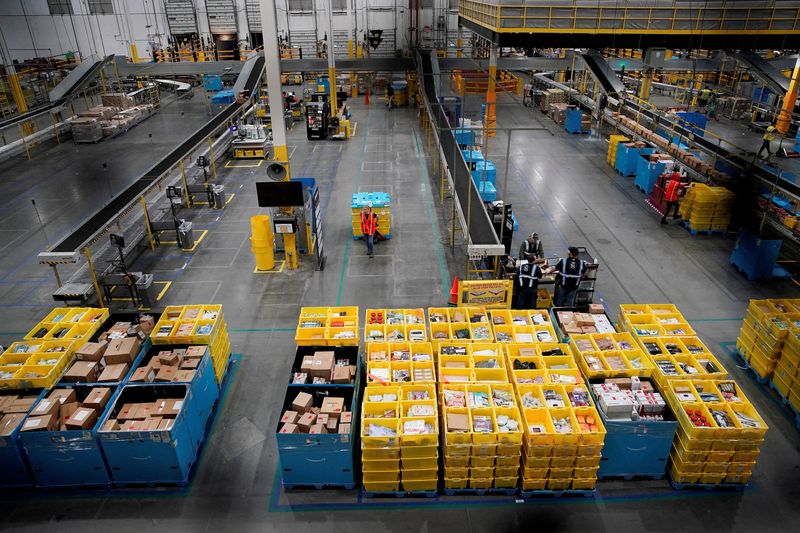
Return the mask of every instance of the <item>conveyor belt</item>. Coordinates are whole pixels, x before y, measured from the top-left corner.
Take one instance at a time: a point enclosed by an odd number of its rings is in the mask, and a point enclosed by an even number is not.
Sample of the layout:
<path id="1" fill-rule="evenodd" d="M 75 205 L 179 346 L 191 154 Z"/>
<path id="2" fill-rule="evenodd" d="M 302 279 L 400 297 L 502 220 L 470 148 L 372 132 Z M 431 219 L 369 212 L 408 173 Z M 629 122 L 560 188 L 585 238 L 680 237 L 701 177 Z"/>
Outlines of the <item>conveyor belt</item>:
<path id="1" fill-rule="evenodd" d="M 31 119 L 56 107 L 67 105 L 72 98 L 83 90 L 89 82 L 97 76 L 100 70 L 113 56 L 107 56 L 107 57 L 94 63 L 94 65 L 82 75 L 64 95 L 56 100 L 29 110 L 25 113 L 16 115 L 5 120 L 0 121 L 0 130 Z"/>
<path id="2" fill-rule="evenodd" d="M 753 75 L 768 85 L 782 97 L 788 92 L 790 80 L 781 73 L 775 66 L 753 51 L 747 50 L 739 53 L 730 54 L 736 59 L 746 64 L 750 69 Z"/>
<path id="3" fill-rule="evenodd" d="M 57 253 L 71 253 L 81 248 L 97 231 L 101 229 L 112 220 L 114 216 L 144 191 L 156 180 L 179 161 L 184 155 L 226 121 L 240 109 L 242 104 L 234 103 L 227 107 L 145 173 L 142 177 L 116 196 L 111 202 L 96 213 L 56 245 L 51 251 Z M 264 58 L 259 56 L 245 84 L 245 90 L 252 92 L 257 85 L 262 73 L 264 65 Z"/>
<path id="4" fill-rule="evenodd" d="M 593 50 L 586 53 L 582 54 L 582 59 L 593 76 L 600 84 L 607 95 L 614 97 L 625 94 L 625 86 L 602 56 L 597 52 Z"/>
<path id="5" fill-rule="evenodd" d="M 455 137 L 447 118 L 441 107 L 437 105 L 439 101 L 430 51 L 421 51 L 420 56 L 425 94 L 439 129 L 439 137 L 442 150 L 452 176 L 455 192 L 455 197 L 468 224 L 468 233 L 472 246 L 478 247 L 485 246 L 500 246 L 499 240 L 466 164 L 461 151 L 457 146 Z"/>

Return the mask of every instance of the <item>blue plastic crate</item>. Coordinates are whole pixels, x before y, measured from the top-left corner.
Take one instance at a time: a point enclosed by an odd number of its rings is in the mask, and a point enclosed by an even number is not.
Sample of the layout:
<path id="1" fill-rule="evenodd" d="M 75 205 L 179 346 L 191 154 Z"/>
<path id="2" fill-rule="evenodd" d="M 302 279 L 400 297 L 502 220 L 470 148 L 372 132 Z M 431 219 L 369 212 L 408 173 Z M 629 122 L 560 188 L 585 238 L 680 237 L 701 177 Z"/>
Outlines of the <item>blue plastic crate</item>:
<path id="1" fill-rule="evenodd" d="M 624 176 L 631 176 L 635 175 L 639 159 L 643 149 L 628 147 L 623 143 L 618 143 L 615 165 L 615 169 Z"/>
<path id="2" fill-rule="evenodd" d="M 572 133 L 583 133 L 588 131 L 583 129 L 582 121 L 583 115 L 582 111 L 579 109 L 567 109 L 565 115 L 565 128 L 567 132 Z"/>
<path id="3" fill-rule="evenodd" d="M 383 192 L 363 192 L 359 193 L 352 194 L 351 208 L 363 208 L 367 203 L 371 203 L 373 207 L 389 207 L 391 202 L 391 197 L 389 193 Z"/>
<path id="4" fill-rule="evenodd" d="M 494 202 L 497 197 L 497 191 L 494 185 L 488 181 L 477 184 L 478 190 L 481 197 L 484 202 Z"/>
<path id="5" fill-rule="evenodd" d="M 484 181 L 488 182 L 496 187 L 496 168 L 494 163 L 489 160 L 484 160 L 476 162 L 475 168 L 472 172 L 473 179 L 477 185 Z"/>
<path id="6" fill-rule="evenodd" d="M 281 411 L 290 410 L 293 401 L 299 392 L 305 392 L 313 395 L 315 407 L 321 405 L 322 398 L 330 396 L 345 397 L 345 404 L 352 413 L 353 420 L 349 434 L 329 434 L 311 435 L 302 433 L 290 434 L 277 433 L 282 425 L 279 421 L 276 430 L 276 437 L 283 485 L 345 485 L 354 483 L 357 466 L 355 459 L 359 412 L 359 392 L 357 387 L 340 387 L 319 385 L 315 386 L 289 387 Z M 356 376 L 356 384 L 360 383 L 360 368 Z"/>
<path id="7" fill-rule="evenodd" d="M 462 150 L 462 154 L 469 170 L 473 172 L 476 168 L 478 162 L 484 161 L 484 157 L 481 150 L 468 150 Z"/>
<path id="8" fill-rule="evenodd" d="M 454 130 L 454 134 L 456 139 L 456 143 L 460 146 L 474 146 L 476 143 L 475 131 L 471 128 L 462 128 Z"/>
<path id="9" fill-rule="evenodd" d="M 98 418 L 92 429 L 37 432 L 20 432 L 20 439 L 31 467 L 36 487 L 60 487 L 109 486 L 111 480 L 108 468 L 97 435 L 101 422 L 110 409 L 119 391 L 119 387 L 107 387 L 112 389 L 112 395 L 103 413 Z M 72 387 L 81 402 L 93 389 L 104 385 L 91 386 L 83 385 Z"/>
<path id="10" fill-rule="evenodd" d="M 742 230 L 739 234 L 731 257 L 730 262 L 746 275 L 750 280 L 773 277 L 776 269 L 776 263 L 782 244 L 782 239 L 772 240 L 761 239 L 746 230 Z"/>
<path id="11" fill-rule="evenodd" d="M 0 473 L 0 487 L 15 487 L 32 486 L 34 482 L 24 450 L 19 437 L 22 420 L 18 427 L 8 435 L 0 436 Z M 16 395 L 20 396 L 37 395 L 36 403 L 45 396 L 46 390 L 3 390 L 0 396 Z"/>
<path id="12" fill-rule="evenodd" d="M 212 103 L 217 104 L 230 104 L 234 102 L 235 95 L 233 90 L 221 90 L 212 96 Z"/>
<path id="13" fill-rule="evenodd" d="M 218 91 L 222 90 L 223 85 L 221 76 L 217 75 L 203 75 L 203 86 L 206 91 Z"/>
<path id="14" fill-rule="evenodd" d="M 105 453 L 113 484 L 159 484 L 163 483 L 183 485 L 187 484 L 193 466 L 198 456 L 199 447 L 195 442 L 200 426 L 204 437 L 210 413 L 203 413 L 200 403 L 195 398 L 189 385 L 174 383 L 158 384 L 129 384 L 122 388 L 110 410 L 106 414 L 103 421 L 116 417 L 122 406 L 127 403 L 154 402 L 161 399 L 174 399 L 182 401 L 180 410 L 171 429 L 148 431 L 99 431 L 98 436 Z"/>

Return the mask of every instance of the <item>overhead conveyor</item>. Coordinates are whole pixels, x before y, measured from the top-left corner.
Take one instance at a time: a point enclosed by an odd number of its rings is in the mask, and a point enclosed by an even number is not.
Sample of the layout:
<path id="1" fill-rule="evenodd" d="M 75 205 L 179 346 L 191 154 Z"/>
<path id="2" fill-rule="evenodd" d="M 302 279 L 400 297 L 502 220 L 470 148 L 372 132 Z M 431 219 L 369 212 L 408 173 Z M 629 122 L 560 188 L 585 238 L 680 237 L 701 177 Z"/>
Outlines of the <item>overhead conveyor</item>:
<path id="1" fill-rule="evenodd" d="M 771 63 L 750 49 L 739 53 L 728 54 L 737 60 L 745 64 L 753 75 L 764 83 L 781 96 L 783 96 L 788 92 L 790 81 L 782 72 Z"/>
<path id="2" fill-rule="evenodd" d="M 419 54 L 419 67 L 422 79 L 424 104 L 435 126 L 434 133 L 438 138 L 438 148 L 441 152 L 441 156 L 446 163 L 452 183 L 454 197 L 462 226 L 466 229 L 468 240 L 468 253 L 471 258 L 502 255 L 506 252 L 499 240 L 462 153 L 457 144 L 454 131 L 458 124 L 450 124 L 445 112 L 439 104 L 439 93 L 437 83 L 438 60 L 432 52 L 423 50 Z"/>
<path id="3" fill-rule="evenodd" d="M 607 95 L 615 98 L 625 94 L 626 88 L 622 82 L 608 63 L 597 51 L 593 50 L 585 53 L 581 56 L 586 66 Z"/>

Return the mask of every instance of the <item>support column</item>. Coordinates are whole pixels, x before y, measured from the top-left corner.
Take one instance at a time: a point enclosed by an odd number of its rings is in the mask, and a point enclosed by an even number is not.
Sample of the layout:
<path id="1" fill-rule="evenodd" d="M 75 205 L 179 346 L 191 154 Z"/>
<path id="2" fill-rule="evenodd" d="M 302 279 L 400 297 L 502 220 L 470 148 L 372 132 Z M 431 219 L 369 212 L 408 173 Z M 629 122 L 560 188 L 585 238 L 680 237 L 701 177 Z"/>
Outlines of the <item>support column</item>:
<path id="1" fill-rule="evenodd" d="M 462 50 L 463 40 L 462 28 L 459 23 L 457 30 L 456 53 L 456 57 L 461 59 L 462 55 Z"/>
<path id="2" fill-rule="evenodd" d="M 644 101 L 647 102 L 649 99 L 651 89 L 651 85 L 653 73 L 653 69 L 648 68 L 641 73 L 639 96 L 639 98 Z"/>
<path id="3" fill-rule="evenodd" d="M 788 130 L 790 124 L 798 93 L 798 79 L 800 75 L 800 58 L 798 58 L 795 63 L 788 91 L 783 100 L 780 113 L 776 124 L 776 128 L 780 134 L 785 134 Z"/>
<path id="4" fill-rule="evenodd" d="M 334 41 L 332 18 L 332 0 L 327 0 L 327 17 L 328 39 L 327 56 L 329 80 L 330 94 L 331 112 L 334 117 L 338 114 L 338 104 L 336 94 L 336 73 L 335 64 Z"/>
<path id="5" fill-rule="evenodd" d="M 498 47 L 494 42 L 490 43 L 489 66 L 489 73 L 488 88 L 486 98 L 486 107 L 484 121 L 485 133 L 487 137 L 495 137 L 496 115 L 496 91 L 497 61 Z"/>
<path id="6" fill-rule="evenodd" d="M 274 160 L 285 163 L 286 173 L 286 181 L 290 178 L 288 149 L 286 137 L 286 130 L 283 107 L 281 87 L 280 58 L 276 9 L 275 2 L 271 0 L 261 0 L 260 4 L 264 44 L 265 64 L 265 74 L 267 82 L 268 95 L 270 104 L 270 116 L 272 128 L 274 153 Z"/>

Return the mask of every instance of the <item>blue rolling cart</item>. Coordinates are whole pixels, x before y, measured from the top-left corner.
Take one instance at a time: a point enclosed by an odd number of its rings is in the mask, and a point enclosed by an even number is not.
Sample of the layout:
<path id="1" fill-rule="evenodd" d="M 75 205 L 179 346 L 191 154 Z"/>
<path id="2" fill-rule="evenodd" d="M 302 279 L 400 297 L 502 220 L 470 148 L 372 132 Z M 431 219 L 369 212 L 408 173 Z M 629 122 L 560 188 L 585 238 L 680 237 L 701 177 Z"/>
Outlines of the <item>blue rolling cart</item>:
<path id="1" fill-rule="evenodd" d="M 669 161 L 659 161 L 653 162 L 649 161 L 647 155 L 643 154 L 639 157 L 637 164 L 636 175 L 634 182 L 636 186 L 646 194 L 650 194 L 659 176 L 668 169 Z"/>
<path id="2" fill-rule="evenodd" d="M 625 146 L 625 143 L 618 143 L 615 165 L 615 170 L 622 175 L 627 177 L 634 176 L 637 170 L 638 160 L 646 148 L 637 148 Z M 652 151 L 654 149 L 648 149 Z"/>
<path id="3" fill-rule="evenodd" d="M 6 488 L 17 487 L 31 487 L 34 482 L 25 453 L 20 440 L 20 429 L 24 419 L 19 422 L 15 430 L 11 431 L 8 435 L 0 436 L 0 473 L 0 487 Z M 46 390 L 3 390 L 0 396 L 14 395 L 19 396 L 37 396 L 34 405 L 45 396 Z"/>
<path id="4" fill-rule="evenodd" d="M 590 133 L 591 129 L 583 129 L 583 112 L 579 109 L 575 108 L 573 109 L 567 109 L 565 116 L 565 127 L 566 131 L 573 134 Z"/>

